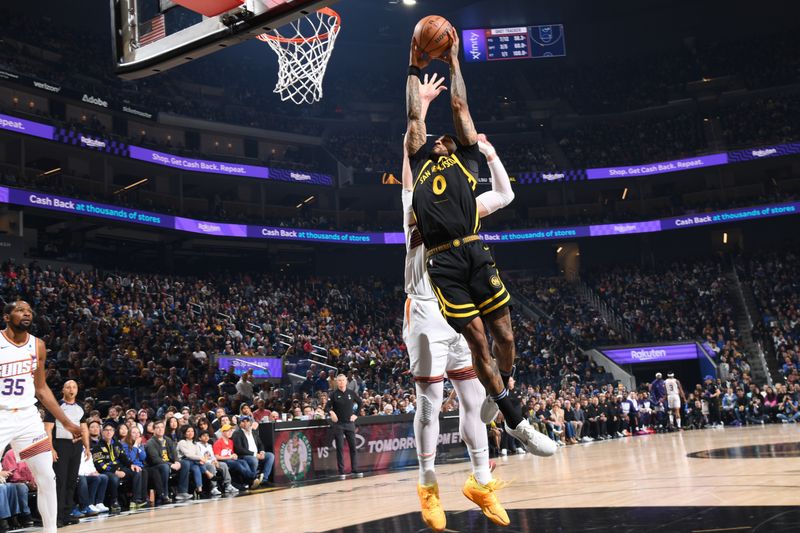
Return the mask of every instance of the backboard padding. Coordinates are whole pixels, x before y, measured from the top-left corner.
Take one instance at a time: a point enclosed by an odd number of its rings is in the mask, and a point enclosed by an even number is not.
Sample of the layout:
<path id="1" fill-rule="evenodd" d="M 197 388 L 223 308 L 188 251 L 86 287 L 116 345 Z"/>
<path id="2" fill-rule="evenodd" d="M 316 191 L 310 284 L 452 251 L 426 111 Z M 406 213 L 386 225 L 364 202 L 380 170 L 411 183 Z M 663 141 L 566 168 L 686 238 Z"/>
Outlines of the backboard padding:
<path id="1" fill-rule="evenodd" d="M 157 0 L 110 0 L 112 12 L 113 50 L 117 74 L 124 79 L 137 79 L 155 74 L 253 38 L 260 34 L 282 26 L 300 17 L 324 7 L 334 4 L 338 0 L 246 0 L 234 9 L 212 17 L 206 17 L 178 6 L 161 11 L 162 3 Z M 160 20 L 165 29 L 165 35 L 143 45 L 139 45 L 140 31 L 151 40 L 154 34 L 143 33 L 153 28 L 148 21 Z"/>

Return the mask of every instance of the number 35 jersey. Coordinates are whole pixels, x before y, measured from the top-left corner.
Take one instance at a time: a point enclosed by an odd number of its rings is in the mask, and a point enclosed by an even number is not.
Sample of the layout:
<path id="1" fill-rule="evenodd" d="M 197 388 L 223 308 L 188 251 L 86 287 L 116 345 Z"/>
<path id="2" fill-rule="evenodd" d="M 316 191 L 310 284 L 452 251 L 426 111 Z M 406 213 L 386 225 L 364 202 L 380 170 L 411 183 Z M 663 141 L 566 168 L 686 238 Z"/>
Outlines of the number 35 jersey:
<path id="1" fill-rule="evenodd" d="M 480 154 L 477 143 L 470 146 L 460 147 L 451 156 L 437 156 L 430 153 L 427 144 L 410 157 L 410 163 L 414 184 L 412 205 L 418 228 L 426 248 L 430 249 L 454 239 L 477 233 L 480 228 L 480 221 L 475 198 L 476 178 Z"/>
<path id="2" fill-rule="evenodd" d="M 28 339 L 21 345 L 17 345 L 10 341 L 3 332 L 0 336 L 0 410 L 22 409 L 36 405 L 34 378 L 34 373 L 38 366 L 37 347 L 37 338 L 32 335 L 28 335 Z"/>

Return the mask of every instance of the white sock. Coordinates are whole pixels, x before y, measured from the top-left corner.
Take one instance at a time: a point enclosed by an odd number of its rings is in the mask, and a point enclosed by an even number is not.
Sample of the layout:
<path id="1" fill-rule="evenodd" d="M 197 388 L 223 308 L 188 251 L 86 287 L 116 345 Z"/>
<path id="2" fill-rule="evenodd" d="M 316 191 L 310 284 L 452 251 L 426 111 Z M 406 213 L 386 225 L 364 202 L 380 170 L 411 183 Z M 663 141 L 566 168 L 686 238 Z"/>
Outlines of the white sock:
<path id="1" fill-rule="evenodd" d="M 436 483 L 435 464 L 435 459 L 439 433 L 439 417 L 443 396 L 443 382 L 433 383 L 416 382 L 417 406 L 414 419 L 414 430 L 419 468 L 419 484 L 424 485 L 431 485 Z"/>
<path id="2" fill-rule="evenodd" d="M 57 529 L 57 498 L 55 476 L 52 464 L 52 455 L 49 450 L 48 452 L 38 454 L 25 460 L 35 479 L 38 489 L 37 499 L 38 509 L 42 518 L 44 533 L 56 533 Z"/>
<path id="3" fill-rule="evenodd" d="M 492 480 L 492 476 L 489 465 L 489 450 L 488 446 L 481 449 L 468 449 L 473 468 L 473 474 L 477 482 L 483 485 L 487 484 Z"/>
<path id="4" fill-rule="evenodd" d="M 460 434 L 468 449 L 475 479 L 480 483 L 484 485 L 490 482 L 492 478 L 489 466 L 489 456 L 488 437 L 485 425 L 480 419 L 480 409 L 486 395 L 485 389 L 476 378 L 465 380 L 451 380 L 458 396 L 460 405 L 459 418 Z"/>
<path id="5" fill-rule="evenodd" d="M 434 485 L 437 481 L 435 470 L 435 451 L 434 453 L 422 454 L 418 454 L 419 472 L 419 485 Z"/>

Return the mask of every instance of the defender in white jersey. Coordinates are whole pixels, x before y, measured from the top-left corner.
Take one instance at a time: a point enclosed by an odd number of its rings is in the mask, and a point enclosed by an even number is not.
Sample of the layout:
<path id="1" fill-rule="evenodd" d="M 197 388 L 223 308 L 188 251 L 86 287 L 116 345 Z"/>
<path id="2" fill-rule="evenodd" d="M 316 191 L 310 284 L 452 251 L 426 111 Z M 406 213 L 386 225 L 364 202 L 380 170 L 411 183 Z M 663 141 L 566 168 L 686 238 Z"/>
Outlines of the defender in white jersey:
<path id="1" fill-rule="evenodd" d="M 443 317 L 426 272 L 424 247 L 413 216 L 412 203 L 413 180 L 408 157 L 404 153 L 402 199 L 404 215 L 403 221 L 407 250 L 405 262 L 405 289 L 407 296 L 404 312 L 403 337 L 409 353 L 411 373 L 414 377 L 417 397 L 414 426 L 419 465 L 418 495 L 421 503 L 423 520 L 433 531 L 443 531 L 446 526 L 446 518 L 441 506 L 434 467 L 439 428 L 439 414 L 443 398 L 443 382 L 446 375 L 453 385 L 460 400 L 459 416 L 461 436 L 468 449 L 474 471 L 461 490 L 467 498 L 479 505 L 486 516 L 496 524 L 509 525 L 508 516 L 494 493 L 499 488 L 498 481 L 492 478 L 488 453 L 488 436 L 480 415 L 486 394 L 473 368 L 471 353 L 464 337 L 455 332 Z M 513 198 L 508 177 L 491 144 L 481 135 L 480 148 L 489 161 L 492 174 L 493 190 L 478 197 L 479 213 L 484 216 L 507 205 Z M 424 83 L 420 83 L 420 97 L 424 109 L 443 90 L 442 79 L 434 74 L 432 78 L 425 77 Z"/>
<path id="2" fill-rule="evenodd" d="M 65 415 L 45 381 L 45 368 L 46 354 L 44 342 L 28 333 L 34 315 L 29 304 L 22 300 L 4 305 L 3 316 L 6 326 L 0 337 L 0 451 L 10 443 L 19 460 L 25 460 L 33 475 L 38 487 L 37 503 L 46 533 L 55 533 L 57 526 L 57 502 L 55 477 L 52 465 L 52 446 L 36 406 L 37 399 L 77 439 L 81 438 L 82 430 Z"/>
<path id="3" fill-rule="evenodd" d="M 679 381 L 674 377 L 674 373 L 669 373 L 667 378 L 664 382 L 667 395 L 667 400 L 669 412 L 670 423 L 670 427 L 674 427 L 677 423 L 677 428 L 681 430 L 681 425 L 680 408 L 682 399 L 685 403 L 685 394 Z"/>

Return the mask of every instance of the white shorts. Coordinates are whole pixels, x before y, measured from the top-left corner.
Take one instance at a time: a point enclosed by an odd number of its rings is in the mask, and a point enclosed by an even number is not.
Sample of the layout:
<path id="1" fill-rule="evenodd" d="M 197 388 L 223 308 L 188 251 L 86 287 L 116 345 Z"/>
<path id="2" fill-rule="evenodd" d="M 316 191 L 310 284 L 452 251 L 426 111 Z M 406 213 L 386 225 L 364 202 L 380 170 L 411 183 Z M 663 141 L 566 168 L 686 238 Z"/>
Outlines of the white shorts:
<path id="1" fill-rule="evenodd" d="M 0 453 L 10 443 L 19 460 L 24 460 L 44 452 L 50 452 L 52 448 L 51 441 L 46 432 L 38 410 L 35 406 L 16 410 L 0 410 Z"/>
<path id="2" fill-rule="evenodd" d="M 408 350 L 410 361 L 410 370 L 416 381 L 434 383 L 443 381 L 446 372 L 448 379 L 464 380 L 476 378 L 472 363 L 471 353 L 464 337 L 453 330 L 441 314 L 437 300 L 406 299 L 403 328 L 403 338 Z"/>
<path id="3" fill-rule="evenodd" d="M 676 395 L 669 395 L 667 396 L 668 404 L 668 408 L 671 409 L 679 409 L 681 405 L 681 403 L 680 396 Z"/>

